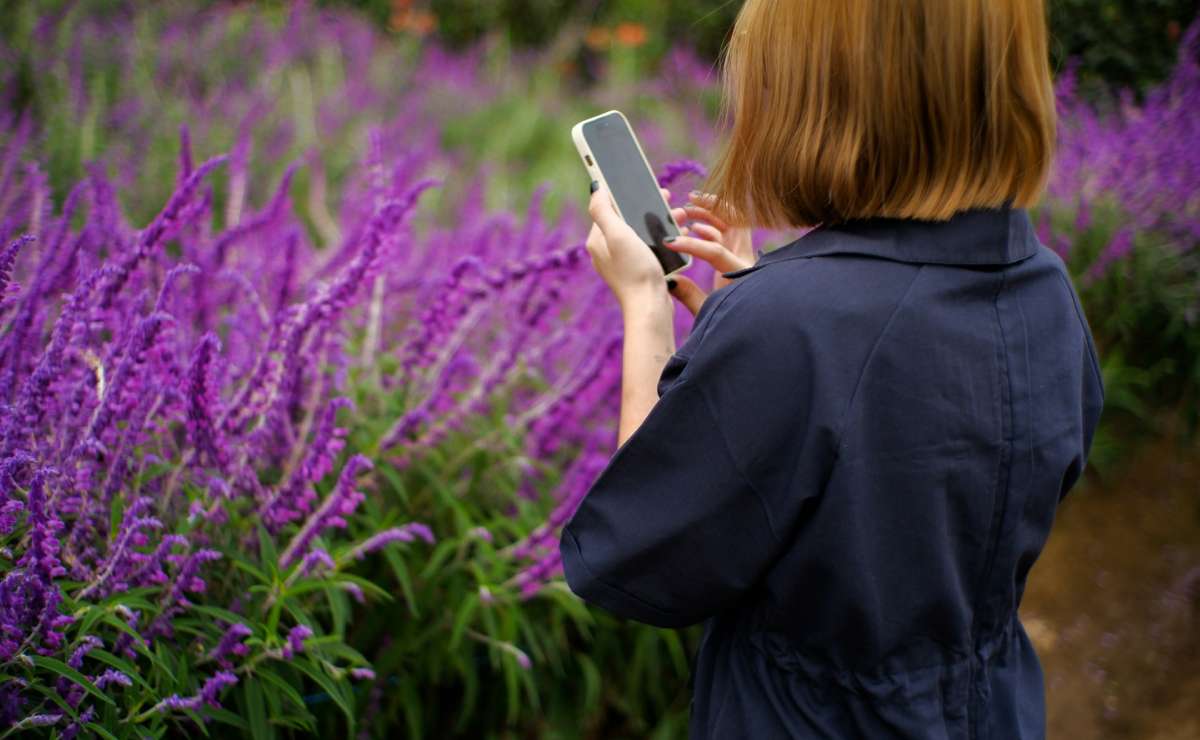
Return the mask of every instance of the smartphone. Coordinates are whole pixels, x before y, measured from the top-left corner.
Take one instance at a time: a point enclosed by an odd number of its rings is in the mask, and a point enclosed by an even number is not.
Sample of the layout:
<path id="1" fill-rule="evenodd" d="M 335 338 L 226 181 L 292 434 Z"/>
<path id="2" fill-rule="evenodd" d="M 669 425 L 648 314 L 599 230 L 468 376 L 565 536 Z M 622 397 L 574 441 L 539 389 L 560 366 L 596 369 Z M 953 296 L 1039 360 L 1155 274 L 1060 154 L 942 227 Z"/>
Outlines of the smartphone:
<path id="1" fill-rule="evenodd" d="M 680 235 L 679 227 L 671 215 L 669 206 L 662 194 L 647 159 L 626 118 L 620 111 L 614 110 L 580 122 L 572 128 L 572 138 L 589 174 L 607 188 L 618 212 L 655 254 L 666 277 L 691 265 L 691 255 L 673 251 L 663 245 L 663 238 Z"/>

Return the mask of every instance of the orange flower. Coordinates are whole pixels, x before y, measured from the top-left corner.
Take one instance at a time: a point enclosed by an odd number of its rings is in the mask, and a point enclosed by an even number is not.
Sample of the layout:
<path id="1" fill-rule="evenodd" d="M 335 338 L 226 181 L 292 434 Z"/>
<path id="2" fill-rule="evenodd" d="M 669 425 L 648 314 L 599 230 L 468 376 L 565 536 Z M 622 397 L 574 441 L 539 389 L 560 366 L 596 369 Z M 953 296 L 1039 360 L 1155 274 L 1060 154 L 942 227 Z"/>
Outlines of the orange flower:
<path id="1" fill-rule="evenodd" d="M 602 50 L 607 48 L 611 41 L 611 34 L 609 29 L 605 27 L 597 26 L 589 28 L 584 38 L 584 42 L 586 46 L 594 50 Z"/>
<path id="2" fill-rule="evenodd" d="M 624 22 L 617 25 L 614 32 L 615 38 L 618 43 L 625 46 L 636 47 L 645 43 L 647 39 L 647 31 L 645 26 L 641 24 L 632 22 Z"/>
<path id="3" fill-rule="evenodd" d="M 394 9 L 389 19 L 389 29 L 397 31 L 409 31 L 420 36 L 426 35 L 436 28 L 436 18 L 430 11 L 414 10 L 404 7 L 406 0 L 396 0 L 398 4 Z"/>

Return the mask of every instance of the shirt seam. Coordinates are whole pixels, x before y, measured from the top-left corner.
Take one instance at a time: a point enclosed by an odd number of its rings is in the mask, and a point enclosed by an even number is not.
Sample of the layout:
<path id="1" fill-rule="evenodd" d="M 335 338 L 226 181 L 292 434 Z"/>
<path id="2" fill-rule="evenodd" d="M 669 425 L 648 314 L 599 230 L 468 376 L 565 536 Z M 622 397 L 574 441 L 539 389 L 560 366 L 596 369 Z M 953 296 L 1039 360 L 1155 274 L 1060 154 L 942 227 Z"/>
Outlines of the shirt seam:
<path id="1" fill-rule="evenodd" d="M 850 414 L 853 410 L 862 381 L 878 349 L 886 337 L 900 310 L 906 303 L 916 282 L 922 273 L 925 265 L 918 265 L 915 273 L 909 284 L 889 315 L 888 319 L 869 350 L 858 375 L 846 407 L 837 425 L 837 432 L 835 436 L 835 456 L 840 456 L 844 442 L 844 437 Z"/>
<path id="2" fill-rule="evenodd" d="M 688 369 L 685 365 L 678 380 L 680 384 L 689 383 L 697 390 L 703 402 L 707 414 L 723 444 L 726 454 L 733 468 L 753 493 L 767 522 L 773 542 L 777 544 L 782 542 L 763 494 L 755 485 L 735 455 L 704 386 L 693 382 L 690 376 L 685 375 Z M 717 313 L 730 296 L 749 281 L 736 282 L 713 308 L 707 319 L 707 323 L 698 343 L 702 343 L 717 318 Z"/>
<path id="3" fill-rule="evenodd" d="M 697 342 L 701 344 L 714 322 L 717 314 L 730 296 L 746 283 L 743 281 L 739 281 L 732 284 L 727 291 L 713 307 L 711 311 L 706 315 L 702 332 Z M 686 359 L 690 359 L 689 355 L 680 355 Z"/>
<path id="4" fill-rule="evenodd" d="M 1091 367 L 1100 391 L 1101 400 L 1104 400 L 1105 392 L 1102 373 L 1099 367 L 1093 340 L 1090 335 L 1090 331 L 1077 296 L 1067 277 L 1060 271 L 1056 271 L 1060 280 L 1070 295 L 1077 319 L 1084 334 L 1084 338 Z"/>
<path id="5" fill-rule="evenodd" d="M 718 420 L 711 401 L 702 385 L 692 383 L 692 387 L 696 388 L 704 404 L 706 413 L 716 429 L 731 465 L 755 496 L 766 520 L 773 541 L 777 544 L 782 542 L 778 534 L 768 506 L 764 497 L 760 490 L 756 487 L 735 456 L 723 429 Z M 685 384 L 691 379 L 684 379 Z"/>

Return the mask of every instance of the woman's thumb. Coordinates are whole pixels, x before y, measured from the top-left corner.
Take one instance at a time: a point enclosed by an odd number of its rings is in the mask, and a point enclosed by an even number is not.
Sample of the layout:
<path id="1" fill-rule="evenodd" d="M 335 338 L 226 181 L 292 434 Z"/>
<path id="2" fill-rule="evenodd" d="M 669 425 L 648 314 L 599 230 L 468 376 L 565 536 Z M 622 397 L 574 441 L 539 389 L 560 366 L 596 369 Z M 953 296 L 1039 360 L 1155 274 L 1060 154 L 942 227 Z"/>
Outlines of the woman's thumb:
<path id="1" fill-rule="evenodd" d="M 607 236 L 622 221 L 613 206 L 608 191 L 602 185 L 595 188 L 590 197 L 588 211 L 593 220 Z"/>
<path id="2" fill-rule="evenodd" d="M 682 303 L 693 315 L 697 314 L 708 294 L 690 278 L 678 274 L 668 278 L 669 293 Z M 671 281 L 674 281 L 674 287 L 671 287 Z"/>

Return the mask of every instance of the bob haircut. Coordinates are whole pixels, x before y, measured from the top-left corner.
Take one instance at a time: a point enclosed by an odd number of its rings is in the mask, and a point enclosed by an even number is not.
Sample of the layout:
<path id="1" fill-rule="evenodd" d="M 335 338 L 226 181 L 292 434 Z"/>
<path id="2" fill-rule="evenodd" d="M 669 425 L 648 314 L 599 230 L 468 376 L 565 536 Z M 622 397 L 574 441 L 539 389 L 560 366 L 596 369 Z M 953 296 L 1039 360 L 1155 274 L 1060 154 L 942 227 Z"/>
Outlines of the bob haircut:
<path id="1" fill-rule="evenodd" d="M 779 228 L 800 227 L 873 217 L 945 220 L 960 210 L 977 207 L 1030 207 L 1040 198 L 1050 170 L 1056 133 L 1055 99 L 1048 56 L 1044 0 L 747 0 L 739 13 L 724 57 L 722 122 L 729 135 L 726 146 L 704 188 L 717 197 L 713 210 L 731 223 Z"/>

